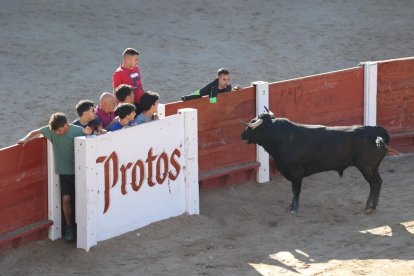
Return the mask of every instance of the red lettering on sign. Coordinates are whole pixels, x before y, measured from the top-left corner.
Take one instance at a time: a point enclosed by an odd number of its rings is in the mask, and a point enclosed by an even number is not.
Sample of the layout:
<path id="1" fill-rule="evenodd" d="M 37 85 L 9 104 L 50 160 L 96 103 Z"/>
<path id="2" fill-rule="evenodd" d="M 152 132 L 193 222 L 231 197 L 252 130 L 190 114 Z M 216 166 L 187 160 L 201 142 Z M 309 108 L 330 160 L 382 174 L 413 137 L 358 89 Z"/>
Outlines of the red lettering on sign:
<path id="1" fill-rule="evenodd" d="M 168 157 L 166 153 L 164 151 L 159 157 L 156 164 L 156 179 L 159 184 L 162 184 L 165 180 L 167 176 L 168 170 Z M 163 169 L 165 171 L 161 172 L 161 163 L 162 161 Z"/>
<path id="2" fill-rule="evenodd" d="M 148 165 L 148 185 L 151 187 L 155 185 L 152 178 L 152 170 L 153 172 L 152 161 L 154 161 L 156 158 L 156 156 L 153 156 L 152 153 L 152 146 L 148 152 L 148 156 L 146 160 L 146 162 Z"/>
<path id="3" fill-rule="evenodd" d="M 109 206 L 110 198 L 109 199 L 110 183 L 110 165 L 112 162 L 112 173 L 113 177 L 111 186 L 114 187 L 118 180 L 118 157 L 116 153 L 117 152 L 113 152 L 108 156 L 102 156 L 97 158 L 96 163 L 104 163 L 104 185 L 105 189 L 104 196 L 105 198 L 104 213 L 108 210 Z"/>
<path id="4" fill-rule="evenodd" d="M 103 163 L 104 173 L 104 198 L 105 200 L 103 213 L 106 213 L 110 205 L 110 189 L 116 185 L 118 181 L 118 173 L 121 172 L 121 195 L 127 195 L 127 183 L 128 175 L 130 175 L 132 191 L 136 192 L 139 191 L 143 184 L 145 177 L 146 168 L 145 164 L 147 164 L 147 178 L 148 186 L 152 188 L 155 184 L 153 177 L 153 163 L 155 160 L 155 179 L 158 184 L 163 184 L 168 177 L 171 180 L 176 180 L 181 170 L 181 166 L 177 159 L 182 155 L 178 148 L 172 152 L 170 159 L 166 152 L 161 153 L 159 156 L 153 154 L 153 149 L 150 147 L 145 162 L 140 159 L 136 160 L 135 163 L 129 162 L 126 164 L 122 164 L 119 168 L 118 154 L 114 151 L 108 156 L 101 156 L 96 159 L 96 163 Z"/>
<path id="5" fill-rule="evenodd" d="M 132 172 L 132 182 L 131 184 L 132 188 L 135 192 L 139 190 L 143 183 L 144 178 L 145 174 L 145 168 L 144 164 L 142 160 L 137 160 L 137 161 L 134 165 Z M 139 176 L 140 176 L 138 184 L 137 185 L 136 179 L 137 181 L 137 166 L 139 169 Z"/>
<path id="6" fill-rule="evenodd" d="M 181 167 L 177 160 L 173 157 L 180 157 L 181 155 L 180 151 L 177 149 L 175 149 L 172 154 L 171 157 L 170 162 L 171 164 L 174 168 L 176 172 L 175 176 L 170 170 L 169 173 L 169 179 L 174 180 L 178 177 L 179 173 L 180 173 Z"/>

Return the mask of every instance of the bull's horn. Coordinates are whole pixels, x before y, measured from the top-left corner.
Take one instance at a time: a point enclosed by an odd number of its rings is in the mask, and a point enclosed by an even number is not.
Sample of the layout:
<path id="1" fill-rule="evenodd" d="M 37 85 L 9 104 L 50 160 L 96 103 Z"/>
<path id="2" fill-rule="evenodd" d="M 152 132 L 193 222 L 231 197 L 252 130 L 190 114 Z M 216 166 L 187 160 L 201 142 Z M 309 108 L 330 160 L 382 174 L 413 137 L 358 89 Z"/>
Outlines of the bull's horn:
<path id="1" fill-rule="evenodd" d="M 239 122 L 245 125 L 245 126 L 249 126 L 249 123 L 242 121 Z"/>
<path id="2" fill-rule="evenodd" d="M 256 122 L 248 124 L 248 126 L 252 128 L 253 129 L 254 129 L 260 125 L 260 123 L 261 125 L 263 121 L 262 119 L 258 119 Z"/>
<path id="3" fill-rule="evenodd" d="M 266 111 L 270 116 L 274 118 L 275 116 L 273 112 L 269 110 L 265 105 L 264 107 Z"/>

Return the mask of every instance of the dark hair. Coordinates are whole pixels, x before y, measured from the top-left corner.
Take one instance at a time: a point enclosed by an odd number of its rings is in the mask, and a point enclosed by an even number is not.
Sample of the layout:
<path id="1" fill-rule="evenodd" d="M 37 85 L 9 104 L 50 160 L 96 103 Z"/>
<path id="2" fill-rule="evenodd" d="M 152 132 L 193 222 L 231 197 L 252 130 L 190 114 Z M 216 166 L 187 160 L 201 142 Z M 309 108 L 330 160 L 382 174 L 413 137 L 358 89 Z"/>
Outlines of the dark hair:
<path id="1" fill-rule="evenodd" d="M 90 100 L 82 100 L 77 103 L 76 108 L 77 113 L 79 116 L 80 117 L 82 116 L 84 112 L 88 111 L 92 106 L 93 109 L 94 105 L 94 102 Z"/>
<path id="2" fill-rule="evenodd" d="M 67 124 L 67 119 L 65 114 L 63 113 L 58 112 L 51 115 L 49 122 L 49 126 L 52 131 L 55 131 L 60 128 Z"/>
<path id="3" fill-rule="evenodd" d="M 121 120 L 122 119 L 123 119 L 134 111 L 136 111 L 135 105 L 127 103 L 124 103 L 119 105 L 118 106 L 115 110 L 115 116 L 119 116 Z"/>
<path id="4" fill-rule="evenodd" d="M 115 95 L 119 102 L 124 102 L 127 96 L 131 95 L 131 94 L 133 91 L 133 87 L 129 85 L 125 84 L 122 84 L 117 87 L 116 87 L 115 91 Z"/>
<path id="5" fill-rule="evenodd" d="M 147 111 L 150 110 L 151 106 L 155 104 L 156 101 L 160 98 L 159 94 L 155 92 L 148 91 L 144 93 L 140 99 L 140 103 L 139 104 L 143 111 Z"/>
<path id="6" fill-rule="evenodd" d="M 124 58 L 126 55 L 139 55 L 138 51 L 132 48 L 126 48 L 123 53 Z"/>
<path id="7" fill-rule="evenodd" d="M 217 76 L 225 75 L 229 75 L 230 73 L 227 69 L 223 68 L 219 68 L 221 69 L 218 69 L 217 74 Z"/>

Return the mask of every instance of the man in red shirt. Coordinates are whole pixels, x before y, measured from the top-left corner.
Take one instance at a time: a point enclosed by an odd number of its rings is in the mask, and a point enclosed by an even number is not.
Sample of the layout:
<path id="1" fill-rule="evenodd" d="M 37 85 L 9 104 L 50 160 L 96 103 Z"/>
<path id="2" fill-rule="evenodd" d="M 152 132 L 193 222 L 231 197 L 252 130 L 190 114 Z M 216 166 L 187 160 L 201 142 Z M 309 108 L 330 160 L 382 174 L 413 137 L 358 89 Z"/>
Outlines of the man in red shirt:
<path id="1" fill-rule="evenodd" d="M 134 102 L 137 106 L 140 101 L 141 96 L 144 94 L 144 89 L 142 84 L 142 80 L 140 70 L 138 66 L 139 60 L 139 55 L 138 51 L 132 48 L 126 48 L 123 53 L 123 62 L 115 71 L 113 75 L 113 84 L 114 94 L 116 88 L 121 84 L 127 84 L 132 86 L 134 90 L 133 89 L 134 97 Z"/>

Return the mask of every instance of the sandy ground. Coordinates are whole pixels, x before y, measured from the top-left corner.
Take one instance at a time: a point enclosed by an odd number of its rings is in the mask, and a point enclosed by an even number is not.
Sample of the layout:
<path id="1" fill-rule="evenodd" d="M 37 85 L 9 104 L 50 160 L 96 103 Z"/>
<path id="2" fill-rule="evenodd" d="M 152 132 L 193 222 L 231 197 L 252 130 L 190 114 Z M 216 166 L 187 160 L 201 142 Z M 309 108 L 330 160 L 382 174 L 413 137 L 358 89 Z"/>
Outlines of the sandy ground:
<path id="1" fill-rule="evenodd" d="M 59 111 L 65 112 L 71 120 L 76 118 L 75 106 L 78 101 L 87 98 L 97 102 L 102 91 L 112 91 L 111 74 L 121 62 L 121 54 L 125 47 L 134 47 L 140 51 L 141 69 L 145 89 L 159 92 L 164 103 L 180 100 L 180 96 L 195 91 L 214 78 L 218 67 L 228 67 L 232 73 L 233 84 L 249 86 L 251 82 L 260 80 L 272 82 L 353 67 L 364 61 L 389 59 L 414 56 L 414 0 L 384 1 L 370 0 L 352 1 L 330 0 L 299 1 L 262 0 L 256 1 L 239 0 L 223 1 L 159 0 L 126 1 L 94 0 L 90 1 L 0 0 L 0 117 L 4 126 L 0 129 L 0 148 L 12 145 L 30 130 L 45 125 L 51 113 Z"/>
<path id="2" fill-rule="evenodd" d="M 45 125 L 52 112 L 63 111 L 72 119 L 76 118 L 74 107 L 79 100 L 87 98 L 97 101 L 102 91 L 111 91 L 111 73 L 121 62 L 121 53 L 125 47 L 136 47 L 141 53 L 141 68 L 145 88 L 159 92 L 164 103 L 179 100 L 180 96 L 192 92 L 214 78 L 217 67 L 228 67 L 232 73 L 233 84 L 248 86 L 253 81 L 262 80 L 271 82 L 357 66 L 359 62 L 412 56 L 414 52 L 414 1 L 342 1 L 338 0 L 292 1 L 152 1 L 46 1 L 42 0 L 12 1 L 0 0 L 0 117 L 4 125 L 0 130 L 0 147 L 10 146 L 32 129 Z M 157 223 L 108 241 L 101 242 L 88 253 L 74 248 L 74 244 L 44 240 L 0 255 L 0 275 L 55 275 L 62 274 L 125 275 L 234 275 L 321 274 L 373 274 L 377 275 L 414 274 L 414 243 L 413 186 L 414 155 L 387 158 L 381 167 L 384 183 L 378 211 L 369 217 L 362 213 L 368 193 L 368 186 L 356 170 L 349 169 L 341 180 L 335 173 L 320 174 L 306 179 L 301 199 L 301 213 L 297 216 L 289 216 L 286 210 L 291 198 L 289 182 L 279 178 L 266 185 L 248 184 L 225 189 L 201 191 L 201 215 L 179 217 Z"/>
<path id="3" fill-rule="evenodd" d="M 7 275 L 176 275 L 388 275 L 414 275 L 414 205 L 413 201 L 414 187 L 412 175 L 414 168 L 414 154 L 406 155 L 386 157 L 380 168 L 383 184 L 379 207 L 372 215 L 365 215 L 363 211 L 369 190 L 367 183 L 356 169 L 350 168 L 345 171 L 343 178 L 332 172 L 318 174 L 304 179 L 301 197 L 301 209 L 299 215 L 288 215 L 287 208 L 291 199 L 290 183 L 278 176 L 268 184 L 245 184 L 222 189 L 201 191 L 201 215 L 181 216 L 156 223 L 113 239 L 101 242 L 88 253 L 60 240 L 54 242 L 47 240 L 37 242 L 0 254 L 0 275 Z"/>

